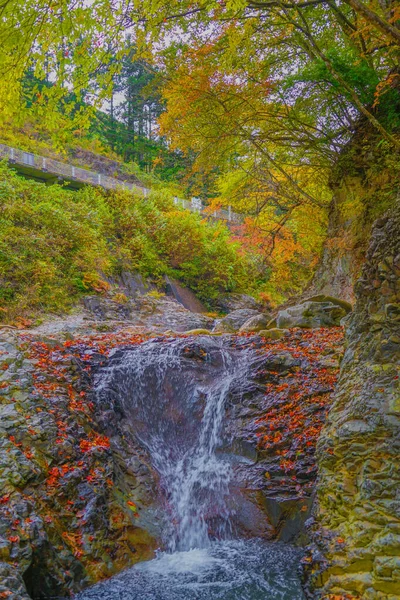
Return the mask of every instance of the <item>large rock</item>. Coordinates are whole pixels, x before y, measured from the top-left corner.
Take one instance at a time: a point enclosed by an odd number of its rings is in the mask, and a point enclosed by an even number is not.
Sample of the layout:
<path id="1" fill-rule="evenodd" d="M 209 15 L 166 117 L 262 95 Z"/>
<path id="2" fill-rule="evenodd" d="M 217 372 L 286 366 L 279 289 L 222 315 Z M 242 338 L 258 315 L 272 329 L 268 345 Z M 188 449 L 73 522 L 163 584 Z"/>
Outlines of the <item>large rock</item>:
<path id="1" fill-rule="evenodd" d="M 249 319 L 241 326 L 239 331 L 245 333 L 258 332 L 266 328 L 271 320 L 271 315 L 261 313 L 253 316 Z"/>
<path id="2" fill-rule="evenodd" d="M 187 309 L 194 313 L 207 313 L 207 309 L 204 305 L 191 290 L 184 286 L 176 280 L 165 276 L 166 285 L 166 289 L 167 295 L 172 297 L 183 306 Z"/>
<path id="3" fill-rule="evenodd" d="M 259 311 L 252 309 L 240 309 L 232 312 L 222 319 L 218 320 L 214 328 L 214 331 L 224 333 L 234 333 L 238 331 L 243 324 L 251 318 L 255 316 L 259 315 Z"/>
<path id="4" fill-rule="evenodd" d="M 280 311 L 277 316 L 276 323 L 278 328 L 292 328 L 296 327 L 307 328 L 314 328 L 339 326 L 342 319 L 348 314 L 348 310 L 330 301 L 307 301 L 299 305 L 296 305 Z"/>
<path id="5" fill-rule="evenodd" d="M 368 600 L 400 599 L 400 499 L 399 495 L 400 483 L 399 463 L 400 447 L 400 400 L 399 377 L 400 350 L 400 203 L 386 218 L 377 221 L 362 276 L 356 286 L 357 302 L 348 324 L 346 349 L 334 403 L 318 445 L 318 460 L 320 472 L 318 487 L 318 500 L 314 536 L 319 556 L 324 555 L 321 572 L 314 573 L 314 582 L 321 590 L 321 596 L 333 595 Z"/>
<path id="6" fill-rule="evenodd" d="M 247 392 L 237 389 L 229 408 L 230 416 L 226 421 L 230 434 L 228 438 L 241 448 L 252 441 L 257 445 L 257 456 L 245 453 L 254 464 L 243 464 L 239 469 L 245 491 L 251 501 L 257 503 L 265 513 L 266 521 L 273 530 L 273 538 L 285 541 L 303 541 L 303 523 L 309 518 L 317 472 L 315 461 L 315 443 L 325 418 L 338 371 L 339 354 L 342 348 L 342 330 L 293 330 L 286 332 L 285 340 L 261 339 L 257 336 L 232 339 L 232 343 L 236 345 L 241 341 L 252 346 L 260 344 L 255 374 L 245 382 Z M 329 354 L 337 359 L 328 366 L 323 365 L 323 357 Z"/>
<path id="7" fill-rule="evenodd" d="M 352 311 L 352 304 L 342 299 L 327 295 L 323 294 L 319 294 L 317 295 L 305 298 L 305 301 L 320 302 L 330 302 L 335 305 L 337 305 L 344 309 L 348 313 Z"/>

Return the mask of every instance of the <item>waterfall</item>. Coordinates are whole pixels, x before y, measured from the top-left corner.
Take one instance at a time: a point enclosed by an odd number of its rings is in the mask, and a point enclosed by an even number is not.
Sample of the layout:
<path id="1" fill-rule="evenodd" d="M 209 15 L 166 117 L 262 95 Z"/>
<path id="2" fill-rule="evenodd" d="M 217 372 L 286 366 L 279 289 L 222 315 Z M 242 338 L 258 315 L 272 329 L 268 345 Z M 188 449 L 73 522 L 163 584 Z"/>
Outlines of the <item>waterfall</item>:
<path id="1" fill-rule="evenodd" d="M 296 571 L 302 551 L 282 544 L 268 544 L 261 539 L 242 539 L 234 529 L 240 515 L 235 515 L 232 499 L 244 500 L 236 488 L 234 458 L 227 422 L 234 412 L 234 408 L 248 391 L 254 392 L 256 381 L 254 374 L 260 366 L 260 356 L 248 341 L 223 337 L 198 336 L 189 338 L 152 339 L 138 346 L 115 350 L 106 365 L 98 371 L 95 384 L 98 402 L 107 409 L 123 416 L 124 427 L 147 452 L 160 476 L 160 491 L 169 523 L 164 532 L 164 551 L 159 551 L 153 560 L 140 563 L 105 582 L 98 584 L 79 595 L 80 600 L 204 600 L 305 600 Z"/>
<path id="2" fill-rule="evenodd" d="M 124 352 L 110 361 L 110 365 L 98 375 L 96 387 L 98 396 L 118 395 L 124 411 L 132 421 L 132 425 L 141 444 L 146 447 L 160 476 L 172 525 L 166 533 L 166 545 L 170 552 L 207 547 L 211 538 L 225 539 L 230 536 L 232 510 L 227 502 L 232 474 L 232 465 L 219 451 L 224 442 L 224 418 L 229 395 L 245 389 L 250 370 L 256 351 L 249 349 L 237 351 L 223 339 L 207 337 L 190 341 L 186 339 L 152 340 Z"/>

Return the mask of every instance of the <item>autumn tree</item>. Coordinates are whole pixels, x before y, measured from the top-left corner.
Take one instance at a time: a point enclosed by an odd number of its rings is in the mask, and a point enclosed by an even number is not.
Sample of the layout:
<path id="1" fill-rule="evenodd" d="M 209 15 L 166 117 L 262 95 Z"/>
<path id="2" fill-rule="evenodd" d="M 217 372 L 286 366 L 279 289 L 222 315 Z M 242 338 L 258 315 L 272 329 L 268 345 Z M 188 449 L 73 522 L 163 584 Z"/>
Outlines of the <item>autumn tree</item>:
<path id="1" fill-rule="evenodd" d="M 393 3 L 371 3 L 368 8 L 361 2 L 297 1 L 227 1 L 179 2 L 137 5 L 137 21 L 145 24 L 148 39 L 157 39 L 158 59 L 165 65 L 169 75 L 163 87 L 167 110 L 161 117 L 162 130 L 174 146 L 194 151 L 197 157 L 195 168 L 214 172 L 216 202 L 229 203 L 249 216 L 241 234 L 254 246 L 266 269 L 276 270 L 278 256 L 282 258 L 280 272 L 287 271 L 290 262 L 297 271 L 288 275 L 286 280 L 309 277 L 320 249 L 330 196 L 328 181 L 332 166 L 356 130 L 361 119 L 368 121 L 385 144 L 397 151 L 399 144 L 396 132 L 399 126 L 398 65 L 398 7 Z M 299 275 L 303 263 L 305 276 Z M 160 36 L 164 35 L 164 44 L 160 44 Z"/>
<path id="2" fill-rule="evenodd" d="M 74 113 L 68 124 L 71 128 L 87 125 L 93 106 L 100 105 L 109 94 L 113 70 L 104 71 L 101 65 L 111 62 L 111 57 L 120 57 L 125 50 L 123 42 L 126 28 L 129 24 L 128 15 L 132 9 L 132 4 L 99 0 L 93 2 L 62 0 L 55 2 L 40 0 L 4 0 L 0 5 L 0 74 L 3 82 L 0 91 L 0 109 L 3 120 L 24 119 L 25 101 L 22 84 L 27 69 L 33 69 L 33 74 L 37 81 L 50 81 L 52 85 L 36 87 L 36 102 L 30 107 L 41 121 L 46 121 L 49 128 L 60 128 L 60 113 L 53 109 L 73 92 L 79 100 L 85 100 L 80 111 Z"/>

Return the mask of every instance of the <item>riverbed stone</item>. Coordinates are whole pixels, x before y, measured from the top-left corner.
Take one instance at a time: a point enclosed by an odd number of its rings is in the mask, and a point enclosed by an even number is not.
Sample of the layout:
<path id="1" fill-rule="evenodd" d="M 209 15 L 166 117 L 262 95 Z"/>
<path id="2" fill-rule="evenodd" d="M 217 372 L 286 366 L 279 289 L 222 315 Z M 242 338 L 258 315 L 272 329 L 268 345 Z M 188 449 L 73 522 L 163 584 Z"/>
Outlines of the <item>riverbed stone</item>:
<path id="1" fill-rule="evenodd" d="M 260 330 L 265 329 L 268 324 L 271 320 L 271 315 L 269 314 L 261 313 L 256 315 L 245 321 L 245 323 L 240 327 L 239 332 L 244 333 L 250 333 L 259 332 Z"/>

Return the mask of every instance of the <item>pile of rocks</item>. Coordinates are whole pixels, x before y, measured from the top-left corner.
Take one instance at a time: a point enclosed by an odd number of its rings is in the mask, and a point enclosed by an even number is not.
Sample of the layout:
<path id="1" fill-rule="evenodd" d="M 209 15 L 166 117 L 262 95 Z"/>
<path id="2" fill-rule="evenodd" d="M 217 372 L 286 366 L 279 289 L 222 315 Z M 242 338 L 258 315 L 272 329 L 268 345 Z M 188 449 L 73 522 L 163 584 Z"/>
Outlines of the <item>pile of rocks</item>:
<path id="1" fill-rule="evenodd" d="M 350 304 L 342 300 L 327 296 L 319 295 L 305 300 L 301 303 L 278 311 L 275 317 L 271 311 L 262 312 L 253 308 L 241 308 L 228 313 L 224 318 L 217 320 L 213 331 L 223 333 L 257 333 L 271 339 L 278 339 L 284 336 L 287 330 L 294 328 L 308 328 L 335 327 L 341 325 L 346 316 L 351 312 L 352 308 Z"/>

